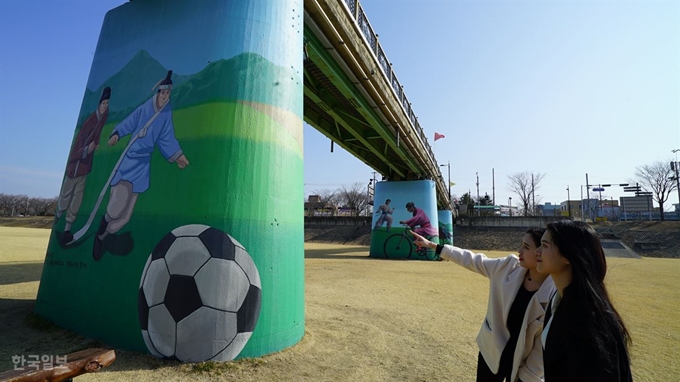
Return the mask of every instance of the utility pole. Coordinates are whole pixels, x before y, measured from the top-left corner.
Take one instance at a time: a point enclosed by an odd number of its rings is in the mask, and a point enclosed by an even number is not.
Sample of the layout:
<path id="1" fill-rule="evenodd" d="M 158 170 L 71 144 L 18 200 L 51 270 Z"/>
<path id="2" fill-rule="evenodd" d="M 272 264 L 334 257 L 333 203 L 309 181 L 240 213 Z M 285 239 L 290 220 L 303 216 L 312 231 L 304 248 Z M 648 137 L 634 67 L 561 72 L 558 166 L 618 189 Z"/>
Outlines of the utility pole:
<path id="1" fill-rule="evenodd" d="M 446 165 L 442 164 L 439 166 L 442 167 L 447 166 L 448 168 L 448 193 L 449 201 L 452 211 L 453 209 L 453 202 L 451 198 L 451 185 L 450 166 L 450 161 L 448 161 Z"/>
<path id="2" fill-rule="evenodd" d="M 532 172 L 532 188 L 531 192 L 532 196 L 533 214 L 532 216 L 536 216 L 536 207 L 535 202 L 534 183 L 534 176 Z"/>
<path id="3" fill-rule="evenodd" d="M 586 172 L 586 186 L 587 196 L 588 210 L 589 214 L 588 214 L 591 219 L 592 222 L 593 220 L 592 215 L 592 211 L 590 205 L 589 188 L 590 186 L 588 180 L 588 175 Z"/>
<path id="4" fill-rule="evenodd" d="M 476 172 L 476 176 L 477 182 L 476 181 L 477 191 L 477 199 L 479 202 L 479 181 L 478 172 Z"/>
<path id="5" fill-rule="evenodd" d="M 646 195 L 648 203 L 648 208 L 649 220 L 652 221 L 652 200 L 651 192 L 648 193 L 651 195 Z M 639 186 L 640 185 L 636 183 L 636 185 L 637 185 Z"/>
<path id="6" fill-rule="evenodd" d="M 572 217 L 570 202 L 570 193 L 569 184 L 566 189 L 568 193 L 568 200 L 567 198 L 568 206 L 568 216 L 571 221 Z"/>
<path id="7" fill-rule="evenodd" d="M 370 205 L 374 205 L 375 203 L 375 186 L 373 182 L 373 179 L 369 179 L 369 182 L 367 188 L 367 192 L 368 204 Z M 366 212 L 366 216 L 368 216 L 368 207 L 367 205 Z"/>
<path id="8" fill-rule="evenodd" d="M 624 221 L 627 221 L 627 219 L 625 207 L 625 197 L 622 197 L 620 198 L 623 210 L 623 217 Z"/>
<path id="9" fill-rule="evenodd" d="M 583 187 L 581 184 L 580 189 L 580 200 L 581 198 L 580 207 L 580 219 L 581 221 L 585 221 L 584 216 L 584 212 L 583 193 Z"/>
<path id="10" fill-rule="evenodd" d="M 495 170 L 496 169 L 492 168 L 492 203 L 495 207 Z"/>
<path id="11" fill-rule="evenodd" d="M 449 182 L 448 186 L 449 202 L 452 207 L 452 211 L 453 209 L 453 203 L 451 199 L 451 185 L 450 166 L 450 161 L 447 162 L 448 172 L 448 182 Z"/>
<path id="12" fill-rule="evenodd" d="M 598 191 L 599 193 L 599 200 L 598 209 L 599 213 L 603 213 L 602 210 L 602 200 L 601 191 L 603 188 L 601 184 L 598 184 L 598 187 L 600 191 Z"/>

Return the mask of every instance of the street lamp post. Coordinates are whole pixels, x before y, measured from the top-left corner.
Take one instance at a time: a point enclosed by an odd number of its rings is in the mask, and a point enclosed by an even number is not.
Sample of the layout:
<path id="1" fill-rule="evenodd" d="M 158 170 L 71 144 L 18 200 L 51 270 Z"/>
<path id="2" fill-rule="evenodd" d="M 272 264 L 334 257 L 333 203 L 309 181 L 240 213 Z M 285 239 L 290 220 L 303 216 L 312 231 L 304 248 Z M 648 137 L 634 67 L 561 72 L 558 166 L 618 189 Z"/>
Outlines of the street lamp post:
<path id="1" fill-rule="evenodd" d="M 508 201 L 509 207 L 509 214 L 511 218 L 512 216 L 512 197 L 509 197 Z"/>
<path id="2" fill-rule="evenodd" d="M 440 167 L 444 167 L 444 166 L 448 167 L 448 192 L 449 202 L 452 207 L 453 205 L 451 198 L 451 193 L 450 166 L 450 161 L 448 161 L 446 165 L 440 165 Z"/>
<path id="3" fill-rule="evenodd" d="M 368 205 L 374 205 L 375 187 L 373 183 L 374 179 L 369 179 L 369 182 L 367 187 L 367 191 Z M 367 205 L 366 210 L 366 216 L 369 216 L 369 208 Z M 373 191 L 373 194 L 370 192 Z"/>

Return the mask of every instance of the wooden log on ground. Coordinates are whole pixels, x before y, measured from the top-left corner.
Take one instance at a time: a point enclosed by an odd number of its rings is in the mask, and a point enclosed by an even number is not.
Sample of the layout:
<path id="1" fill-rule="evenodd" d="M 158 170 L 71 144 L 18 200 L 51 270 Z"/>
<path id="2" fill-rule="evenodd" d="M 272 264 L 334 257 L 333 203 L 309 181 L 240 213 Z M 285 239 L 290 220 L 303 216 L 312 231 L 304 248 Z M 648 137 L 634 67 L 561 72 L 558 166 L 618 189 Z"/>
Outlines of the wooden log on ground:
<path id="1" fill-rule="evenodd" d="M 102 368 L 110 365 L 116 358 L 115 351 L 111 349 L 95 348 L 91 348 L 76 352 L 67 355 L 65 363 L 54 364 L 50 367 L 44 363 L 40 362 L 30 366 L 25 366 L 1 373 L 0 374 L 0 382 L 54 382 L 67 381 L 75 377 L 83 374 L 96 372 Z"/>

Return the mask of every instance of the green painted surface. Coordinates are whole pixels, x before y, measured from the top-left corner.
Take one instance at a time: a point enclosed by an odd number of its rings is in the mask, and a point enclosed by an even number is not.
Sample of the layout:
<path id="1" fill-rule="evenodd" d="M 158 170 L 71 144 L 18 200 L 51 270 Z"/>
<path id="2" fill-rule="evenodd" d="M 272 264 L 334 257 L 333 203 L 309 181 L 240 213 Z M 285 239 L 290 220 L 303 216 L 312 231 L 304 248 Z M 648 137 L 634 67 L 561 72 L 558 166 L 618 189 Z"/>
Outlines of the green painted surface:
<path id="1" fill-rule="evenodd" d="M 160 239 L 174 228 L 187 224 L 205 224 L 229 233 L 245 246 L 259 270 L 263 288 L 261 313 L 256 329 L 241 356 L 256 356 L 282 349 L 299 341 L 304 330 L 304 276 L 303 218 L 301 201 L 293 195 L 302 195 L 303 171 L 293 172 L 291 168 L 302 168 L 303 164 L 298 152 L 279 146 L 267 145 L 266 151 L 260 141 L 221 137 L 205 138 L 182 142 L 182 146 L 191 163 L 183 172 L 157 155 L 152 162 L 152 184 L 148 191 L 140 195 L 132 218 L 117 235 L 116 244 L 98 263 L 91 256 L 95 226 L 81 242 L 67 248 L 60 245 L 54 232 L 63 232 L 63 217 L 51 236 L 36 308 L 37 313 L 50 317 L 57 323 L 92 337 L 100 338 L 111 345 L 145 351 L 145 346 L 141 339 L 137 311 L 137 291 L 142 270 L 149 254 Z M 268 165 L 256 171 L 250 166 L 238 166 L 226 153 L 243 152 L 258 153 L 258 161 Z M 99 192 L 86 193 L 81 210 L 87 211 L 95 202 Z M 93 174 L 87 181 L 95 185 L 102 185 L 109 175 L 101 172 Z M 96 159 L 100 163 L 117 161 L 117 153 L 103 152 Z M 272 185 L 294 192 L 273 194 Z M 202 181 L 195 187 L 181 187 L 197 179 Z M 105 213 L 106 204 L 102 203 L 96 221 Z M 224 152 L 225 158 L 216 158 L 215 152 Z M 76 222 L 84 223 L 88 217 L 82 216 Z"/>
<path id="2" fill-rule="evenodd" d="M 427 260 L 432 260 L 438 257 L 433 249 L 419 249 L 413 242 L 413 236 L 405 228 L 393 227 L 388 231 L 383 227 L 373 231 L 371 237 L 371 248 L 376 250 L 371 250 L 370 257 L 394 259 Z M 435 236 L 427 238 L 439 245 L 439 238 Z"/>
<path id="3" fill-rule="evenodd" d="M 439 230 L 439 234 L 440 244 L 446 244 L 453 245 L 453 216 L 451 210 L 438 210 Z"/>
<path id="4" fill-rule="evenodd" d="M 74 144 L 84 120 L 97 108 L 103 88 L 112 88 L 107 123 L 103 126 L 91 170 L 87 175 L 82 204 L 71 231 L 79 231 L 95 209 L 92 224 L 82 238 L 68 245 L 59 240 L 64 233 L 64 215 L 53 227 L 34 311 L 62 326 L 122 349 L 147 351 L 139 325 L 138 294 L 141 273 L 152 250 L 167 233 L 182 225 L 203 224 L 228 233 L 246 248 L 260 274 L 262 304 L 255 330 L 239 357 L 254 357 L 282 350 L 298 342 L 304 334 L 304 251 L 302 101 L 302 2 L 296 1 L 205 0 L 199 10 L 193 2 L 182 0 L 148 0 L 127 3 L 107 13 L 74 134 Z M 103 239 L 104 255 L 98 262 L 92 257 L 97 228 L 111 201 L 109 178 L 135 131 L 111 146 L 107 143 L 113 130 L 120 126 L 155 94 L 155 87 L 169 71 L 173 69 L 170 99 L 172 132 L 189 164 L 182 169 L 161 154 L 160 126 L 150 126 L 149 188 L 139 193 L 129 221 Z M 104 189 L 102 204 L 94 208 Z M 141 130 L 143 121 L 133 123 Z M 220 329 L 205 327 L 208 332 Z"/>

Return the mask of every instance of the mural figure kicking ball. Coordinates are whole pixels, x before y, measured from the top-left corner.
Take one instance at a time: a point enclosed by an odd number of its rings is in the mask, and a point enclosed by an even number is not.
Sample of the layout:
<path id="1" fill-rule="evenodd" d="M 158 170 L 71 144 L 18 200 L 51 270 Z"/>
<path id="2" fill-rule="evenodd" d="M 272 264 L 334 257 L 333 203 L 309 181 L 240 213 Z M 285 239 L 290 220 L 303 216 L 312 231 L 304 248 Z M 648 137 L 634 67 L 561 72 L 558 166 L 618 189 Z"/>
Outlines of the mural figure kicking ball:
<path id="1" fill-rule="evenodd" d="M 159 89 L 151 98 L 141 105 L 113 129 L 108 141 L 108 146 L 113 146 L 124 136 L 133 135 L 115 166 L 91 214 L 87 225 L 73 236 L 76 241 L 86 233 L 109 185 L 110 189 L 109 200 L 105 215 L 101 220 L 95 237 L 92 255 L 98 262 L 104 254 L 102 243 L 106 236 L 117 232 L 128 223 L 133 213 L 138 196 L 149 188 L 151 156 L 156 146 L 169 163 L 176 163 L 180 169 L 184 169 L 189 163 L 175 137 L 172 119 L 172 110 L 169 102 L 172 85 L 172 70 L 170 70 L 164 79 L 158 82 L 152 90 Z"/>
<path id="2" fill-rule="evenodd" d="M 103 239 L 108 235 L 118 232 L 131 218 L 139 194 L 145 192 L 149 187 L 150 165 L 152 152 L 158 147 L 162 155 L 171 163 L 176 163 L 181 170 L 189 164 L 175 136 L 172 120 L 172 110 L 169 102 L 172 84 L 170 69 L 165 78 L 156 85 L 158 89 L 157 93 L 138 108 L 115 127 L 108 141 L 109 146 L 115 145 L 121 137 L 132 134 L 132 138 L 126 149 L 110 183 L 110 191 L 106 214 L 101 220 L 93 246 L 93 256 L 94 260 L 100 260 L 103 255 L 102 246 Z"/>

